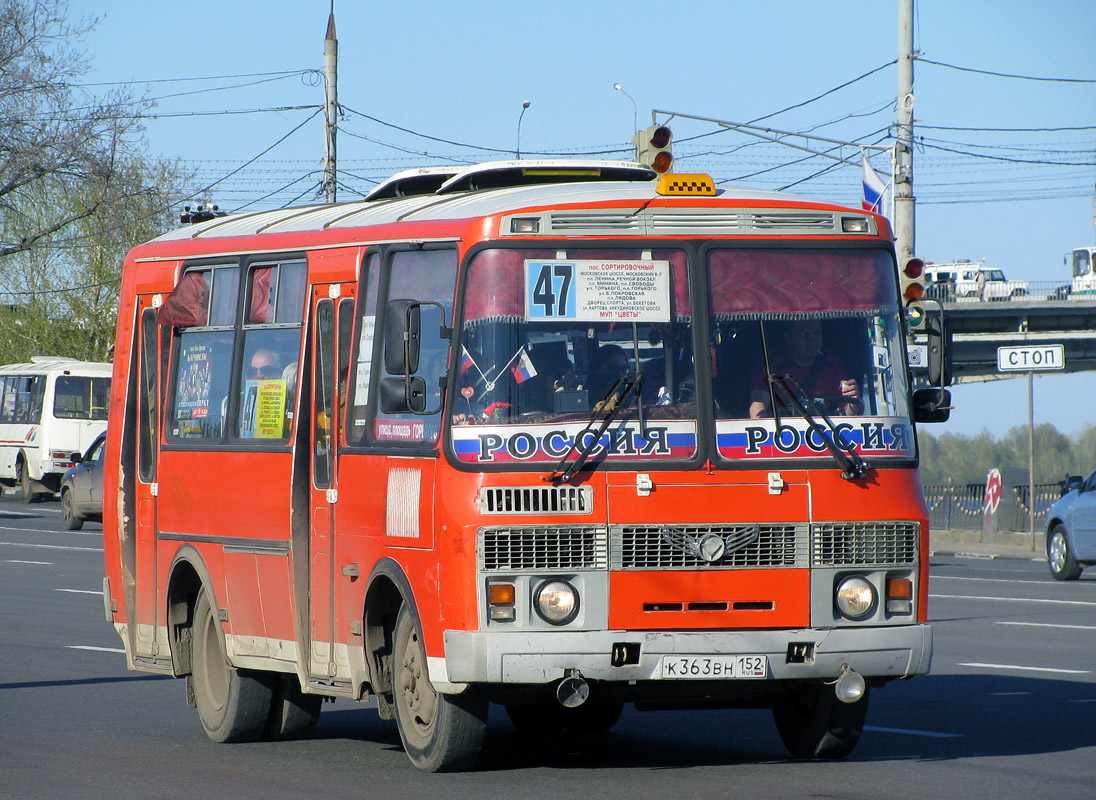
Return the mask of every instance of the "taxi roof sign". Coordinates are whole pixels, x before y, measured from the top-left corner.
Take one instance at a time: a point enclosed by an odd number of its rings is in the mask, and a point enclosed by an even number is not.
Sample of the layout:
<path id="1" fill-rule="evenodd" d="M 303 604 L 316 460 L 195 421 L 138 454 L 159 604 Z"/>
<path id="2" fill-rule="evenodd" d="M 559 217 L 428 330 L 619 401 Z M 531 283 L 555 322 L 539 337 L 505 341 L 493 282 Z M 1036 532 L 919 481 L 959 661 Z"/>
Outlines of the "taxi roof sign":
<path id="1" fill-rule="evenodd" d="M 710 175 L 699 173 L 692 174 L 682 173 L 666 173 L 659 179 L 656 190 L 659 195 L 670 196 L 717 196 L 716 188 L 713 180 Z"/>

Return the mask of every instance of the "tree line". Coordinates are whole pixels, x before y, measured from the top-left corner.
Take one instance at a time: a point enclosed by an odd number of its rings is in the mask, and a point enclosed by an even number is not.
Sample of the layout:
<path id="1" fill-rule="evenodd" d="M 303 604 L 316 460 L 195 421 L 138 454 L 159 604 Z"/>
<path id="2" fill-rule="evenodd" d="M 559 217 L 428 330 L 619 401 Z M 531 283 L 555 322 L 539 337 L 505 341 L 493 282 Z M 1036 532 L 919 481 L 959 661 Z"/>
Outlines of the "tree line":
<path id="1" fill-rule="evenodd" d="M 149 157 L 141 123 L 152 102 L 117 89 L 96 95 L 79 83 L 91 66 L 82 44 L 95 19 L 71 21 L 66 0 L 0 0 L 0 364 L 23 362 L 35 355 L 55 355 L 107 361 L 114 336 L 121 264 L 128 249 L 177 225 L 176 209 L 187 195 L 184 186 L 192 179 L 178 163 Z"/>
<path id="2" fill-rule="evenodd" d="M 947 433 L 937 436 L 919 428 L 918 437 L 921 459 L 921 477 L 924 484 L 947 483 L 984 483 L 989 469 L 1013 467 L 1024 469 L 1029 467 L 1029 426 L 1018 426 L 1011 429 L 1000 439 L 995 439 L 987 429 L 974 436 Z M 1061 481 L 1066 474 L 1086 474 L 1096 467 L 1096 426 L 1088 426 L 1076 435 L 1069 436 L 1060 432 L 1049 422 L 1034 427 L 1034 479 L 1037 484 Z"/>

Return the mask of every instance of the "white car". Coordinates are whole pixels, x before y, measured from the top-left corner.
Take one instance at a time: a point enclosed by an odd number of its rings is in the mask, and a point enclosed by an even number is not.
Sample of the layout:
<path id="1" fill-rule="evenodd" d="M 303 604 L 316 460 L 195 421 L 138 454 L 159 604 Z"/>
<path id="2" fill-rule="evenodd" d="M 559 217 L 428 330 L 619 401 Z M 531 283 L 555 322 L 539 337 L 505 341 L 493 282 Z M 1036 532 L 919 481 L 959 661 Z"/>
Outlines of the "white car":
<path id="1" fill-rule="evenodd" d="M 1028 281 L 1009 281 L 1002 270 L 985 268 L 984 262 L 960 261 L 927 265 L 924 271 L 927 295 L 942 300 L 964 302 L 993 301 L 1007 300 L 1026 296 L 1029 292 Z"/>

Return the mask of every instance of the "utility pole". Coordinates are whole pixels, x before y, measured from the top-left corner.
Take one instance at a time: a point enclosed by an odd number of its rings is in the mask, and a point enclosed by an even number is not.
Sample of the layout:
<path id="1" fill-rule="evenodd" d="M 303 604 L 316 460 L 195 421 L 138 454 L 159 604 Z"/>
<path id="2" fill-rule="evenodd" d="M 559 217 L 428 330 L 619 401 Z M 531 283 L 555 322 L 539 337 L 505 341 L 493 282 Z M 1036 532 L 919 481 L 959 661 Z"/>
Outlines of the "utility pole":
<path id="1" fill-rule="evenodd" d="M 324 60 L 323 73 L 326 94 L 324 107 L 325 115 L 325 141 L 323 165 L 323 197 L 325 203 L 336 203 L 336 167 L 337 105 L 337 62 L 338 48 L 334 13 L 332 0 L 328 24 L 324 44 Z"/>
<path id="2" fill-rule="evenodd" d="M 914 106 L 913 83 L 914 76 L 913 23 L 913 0 L 898 0 L 898 59 L 897 63 L 898 81 L 897 105 L 898 113 L 894 173 L 894 229 L 899 270 L 915 255 L 915 199 L 913 195 L 913 119 Z"/>

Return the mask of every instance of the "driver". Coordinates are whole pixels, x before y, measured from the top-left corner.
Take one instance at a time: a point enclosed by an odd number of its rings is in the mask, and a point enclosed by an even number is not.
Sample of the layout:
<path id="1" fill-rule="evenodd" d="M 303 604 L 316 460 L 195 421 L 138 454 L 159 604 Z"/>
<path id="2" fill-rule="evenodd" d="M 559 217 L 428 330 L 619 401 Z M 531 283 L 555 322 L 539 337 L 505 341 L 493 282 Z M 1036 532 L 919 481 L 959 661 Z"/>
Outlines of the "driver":
<path id="1" fill-rule="evenodd" d="M 785 327 L 782 336 L 788 356 L 772 365 L 772 372 L 777 375 L 787 375 L 800 385 L 807 396 L 813 398 L 822 397 L 827 398 L 831 406 L 837 406 L 829 412 L 846 415 L 858 413 L 860 407 L 858 382 L 848 375 L 838 362 L 822 352 L 823 335 L 820 319 L 796 320 Z M 772 416 L 771 395 L 763 365 L 751 382 L 750 419 Z"/>

